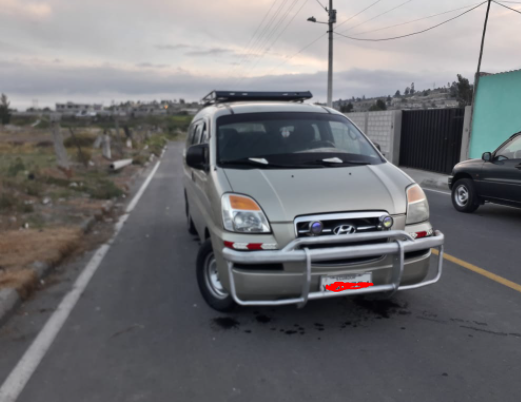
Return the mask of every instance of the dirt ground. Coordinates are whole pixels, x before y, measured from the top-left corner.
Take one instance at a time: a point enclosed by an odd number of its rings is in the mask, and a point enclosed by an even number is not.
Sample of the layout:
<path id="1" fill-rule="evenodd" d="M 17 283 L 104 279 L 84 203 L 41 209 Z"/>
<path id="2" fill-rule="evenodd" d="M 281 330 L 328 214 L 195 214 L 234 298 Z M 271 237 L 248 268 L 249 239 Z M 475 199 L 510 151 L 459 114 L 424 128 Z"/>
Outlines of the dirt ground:
<path id="1" fill-rule="evenodd" d="M 130 189 L 140 172 L 156 159 L 168 139 L 160 133 L 150 134 L 150 130 L 133 132 L 132 148 L 113 146 L 113 157 L 110 161 L 103 157 L 100 149 L 94 147 L 95 140 L 104 131 L 98 127 L 74 129 L 75 134 L 72 138 L 67 129 L 61 129 L 72 169 L 65 171 L 57 167 L 50 128 L 42 129 L 27 127 L 8 131 L 0 129 L 0 288 L 15 288 L 24 299 L 39 285 L 35 269 L 36 264 L 56 265 L 77 254 L 95 247 L 110 237 L 112 232 L 112 224 L 117 218 Z M 120 159 L 133 159 L 132 164 L 116 172 L 110 171 L 109 167 L 112 161 Z M 92 232 L 85 234 L 82 226 L 90 217 L 95 217 L 98 222 Z M 119 141 L 113 131 L 111 135 L 114 144 L 122 144 L 127 141 Z"/>

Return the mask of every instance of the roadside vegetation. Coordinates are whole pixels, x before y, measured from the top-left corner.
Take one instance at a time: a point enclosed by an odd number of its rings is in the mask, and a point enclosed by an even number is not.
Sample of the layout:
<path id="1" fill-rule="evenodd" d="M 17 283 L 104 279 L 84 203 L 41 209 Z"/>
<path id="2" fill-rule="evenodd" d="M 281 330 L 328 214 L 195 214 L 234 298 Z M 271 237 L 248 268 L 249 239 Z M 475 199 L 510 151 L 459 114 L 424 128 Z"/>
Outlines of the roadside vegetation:
<path id="1" fill-rule="evenodd" d="M 119 137 L 116 133 L 114 121 L 63 120 L 60 124 L 70 169 L 66 170 L 58 168 L 49 119 L 43 116 L 35 126 L 35 119 L 11 118 L 9 127 L 0 125 L 0 289 L 4 287 L 16 288 L 24 298 L 34 288 L 37 277 L 34 270 L 35 262 L 54 266 L 80 247 L 84 237 L 83 227 L 89 219 L 112 222 L 130 190 L 137 175 L 158 157 L 169 140 L 178 140 L 183 138 L 192 116 L 167 116 L 119 121 Z M 98 145 L 104 133 L 110 137 L 112 157 L 110 161 L 102 155 L 102 147 Z M 115 172 L 109 169 L 111 161 L 132 158 L 132 164 Z"/>

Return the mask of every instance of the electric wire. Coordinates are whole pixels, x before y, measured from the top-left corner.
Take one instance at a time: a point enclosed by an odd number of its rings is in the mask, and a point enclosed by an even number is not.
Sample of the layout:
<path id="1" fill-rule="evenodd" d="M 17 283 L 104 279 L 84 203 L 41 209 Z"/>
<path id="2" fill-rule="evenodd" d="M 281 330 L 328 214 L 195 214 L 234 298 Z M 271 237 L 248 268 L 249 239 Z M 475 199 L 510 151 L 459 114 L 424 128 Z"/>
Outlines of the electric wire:
<path id="1" fill-rule="evenodd" d="M 273 71 L 285 65 L 286 64 L 295 57 L 303 52 L 309 48 L 317 42 L 328 34 L 327 32 L 318 37 L 314 40 L 289 57 L 286 56 L 286 60 L 274 67 L 265 74 L 265 76 L 266 76 L 270 75 Z M 254 82 L 261 78 L 257 77 L 257 78 L 252 81 Z"/>
<path id="2" fill-rule="evenodd" d="M 383 0 L 378 0 L 373 3 L 358 13 L 349 18 L 337 25 L 337 28 L 348 22 L 374 6 Z"/>
<path id="3" fill-rule="evenodd" d="M 267 46 L 264 47 L 264 51 L 260 55 L 253 66 L 249 70 L 250 73 L 255 69 L 260 61 L 266 54 L 275 44 L 282 35 L 288 28 L 291 24 L 295 18 L 300 12 L 305 5 L 307 4 L 308 0 L 304 0 L 303 4 L 301 6 L 297 11 L 291 18 L 271 43 L 269 43 L 269 39 L 273 38 L 273 35 L 268 38 L 268 42 L 266 42 Z M 275 28 L 274 32 L 277 32 L 278 28 L 291 12 L 300 0 L 295 0 L 290 6 Z M 238 77 L 238 81 L 240 82 L 245 78 L 246 73 L 245 73 Z"/>
<path id="4" fill-rule="evenodd" d="M 517 13 L 521 14 L 521 11 L 517 10 L 505 5 L 500 2 L 498 2 L 494 0 L 491 0 L 495 3 L 501 6 Z"/>
<path id="5" fill-rule="evenodd" d="M 387 26 L 382 28 L 375 29 L 367 31 L 353 33 L 352 35 L 360 35 L 364 34 L 377 32 L 401 26 L 410 24 L 415 22 L 432 18 L 443 15 L 448 14 L 465 9 L 467 9 L 477 5 L 475 2 L 474 4 L 461 7 L 447 11 L 420 18 L 405 22 Z"/>
<path id="6" fill-rule="evenodd" d="M 374 42 L 387 41 L 399 39 L 416 35 L 427 32 L 439 27 L 452 21 L 465 15 L 489 2 L 485 1 L 476 6 L 456 16 L 426 29 L 408 34 L 393 37 L 385 38 L 360 38 L 344 35 L 340 33 L 334 32 L 336 35 L 353 40 L 362 41 Z"/>
<path id="7" fill-rule="evenodd" d="M 341 32 L 344 33 L 350 31 L 353 29 L 373 20 L 389 13 L 413 1 L 414 0 L 408 0 L 390 9 L 371 18 L 351 27 L 346 30 Z"/>

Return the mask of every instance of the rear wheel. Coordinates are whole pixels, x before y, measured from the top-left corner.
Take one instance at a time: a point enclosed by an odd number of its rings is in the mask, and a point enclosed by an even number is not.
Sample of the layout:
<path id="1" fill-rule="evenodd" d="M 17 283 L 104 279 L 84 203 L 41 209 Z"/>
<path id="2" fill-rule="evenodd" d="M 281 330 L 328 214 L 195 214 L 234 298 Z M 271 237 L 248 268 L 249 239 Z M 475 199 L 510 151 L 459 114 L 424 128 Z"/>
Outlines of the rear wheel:
<path id="1" fill-rule="evenodd" d="M 477 210 L 479 206 L 479 197 L 475 189 L 474 183 L 471 179 L 465 178 L 457 181 L 453 187 L 452 194 L 452 201 L 454 208 L 460 212 L 471 213 Z"/>
<path id="2" fill-rule="evenodd" d="M 206 239 L 201 246 L 198 254 L 196 270 L 197 270 L 197 279 L 200 291 L 203 297 L 209 306 L 216 310 L 224 312 L 229 311 L 236 305 L 231 295 L 226 291 L 221 282 L 219 273 L 217 268 L 217 264 L 210 239 Z"/>

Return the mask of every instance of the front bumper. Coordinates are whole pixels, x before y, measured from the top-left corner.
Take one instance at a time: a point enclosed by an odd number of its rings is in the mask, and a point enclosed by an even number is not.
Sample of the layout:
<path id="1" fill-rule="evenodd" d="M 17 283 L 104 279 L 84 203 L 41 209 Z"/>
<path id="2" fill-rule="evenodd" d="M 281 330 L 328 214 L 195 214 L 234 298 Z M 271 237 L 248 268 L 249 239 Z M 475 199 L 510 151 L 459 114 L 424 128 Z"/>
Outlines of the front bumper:
<path id="1" fill-rule="evenodd" d="M 271 306 L 295 304 L 302 308 L 310 300 L 343 296 L 385 292 L 392 294 L 398 291 L 420 288 L 438 282 L 442 273 L 444 235 L 437 230 L 434 236 L 415 240 L 406 231 L 389 231 L 384 232 L 357 234 L 348 237 L 342 236 L 327 236 L 303 238 L 299 238 L 293 241 L 282 250 L 272 251 L 242 252 L 226 248 L 222 252 L 227 265 L 231 295 L 237 304 L 245 306 Z M 390 283 L 344 292 L 329 292 L 323 291 L 311 292 L 311 263 L 338 259 L 373 257 L 382 255 L 393 255 L 393 265 Z M 234 263 L 241 264 L 250 264 L 305 263 L 305 269 L 302 273 L 302 291 L 300 297 L 277 300 L 241 300 L 237 294 L 233 271 Z M 439 248 L 439 258 L 434 278 L 411 285 L 401 286 L 405 258 L 403 254 L 432 248 Z M 306 245 L 342 244 L 342 247 L 321 248 L 309 250 Z M 365 242 L 386 239 L 391 241 L 386 243 L 363 245 L 345 245 L 351 243 Z"/>
<path id="2" fill-rule="evenodd" d="M 449 175 L 448 182 L 448 186 L 450 190 L 452 190 L 453 180 L 454 177 L 451 175 L 450 177 Z"/>

